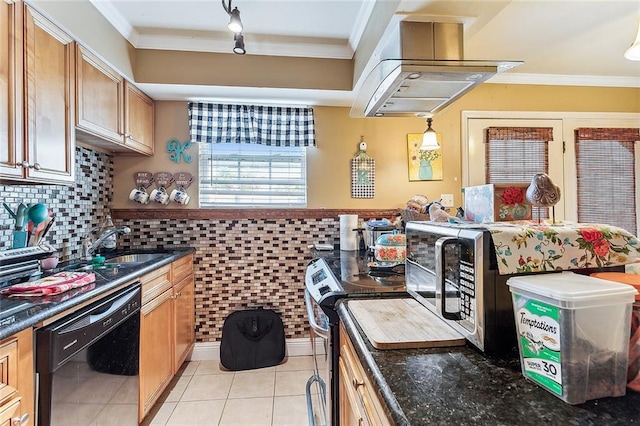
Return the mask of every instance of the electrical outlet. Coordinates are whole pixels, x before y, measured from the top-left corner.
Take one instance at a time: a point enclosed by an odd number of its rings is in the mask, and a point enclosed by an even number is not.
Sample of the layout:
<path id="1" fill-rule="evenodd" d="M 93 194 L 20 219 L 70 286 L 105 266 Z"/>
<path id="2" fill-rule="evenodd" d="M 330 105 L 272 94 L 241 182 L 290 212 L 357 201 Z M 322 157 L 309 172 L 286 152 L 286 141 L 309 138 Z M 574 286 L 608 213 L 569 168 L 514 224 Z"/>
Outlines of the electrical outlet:
<path id="1" fill-rule="evenodd" d="M 453 207 L 454 205 L 454 198 L 453 194 L 441 194 L 440 199 L 441 197 L 441 204 L 445 207 Z"/>

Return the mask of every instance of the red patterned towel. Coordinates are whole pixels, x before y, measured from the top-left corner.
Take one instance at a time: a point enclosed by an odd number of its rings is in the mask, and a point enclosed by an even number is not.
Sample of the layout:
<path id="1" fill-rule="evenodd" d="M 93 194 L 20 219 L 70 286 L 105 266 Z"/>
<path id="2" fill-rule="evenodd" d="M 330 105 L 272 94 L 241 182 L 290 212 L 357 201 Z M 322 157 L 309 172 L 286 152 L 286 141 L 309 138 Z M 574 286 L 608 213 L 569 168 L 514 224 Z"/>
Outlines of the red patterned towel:
<path id="1" fill-rule="evenodd" d="M 95 274 L 84 272 L 59 272 L 50 276 L 33 281 L 17 284 L 2 290 L 0 293 L 9 295 L 32 296 L 42 296 L 59 294 L 69 290 L 89 284 L 95 281 Z"/>

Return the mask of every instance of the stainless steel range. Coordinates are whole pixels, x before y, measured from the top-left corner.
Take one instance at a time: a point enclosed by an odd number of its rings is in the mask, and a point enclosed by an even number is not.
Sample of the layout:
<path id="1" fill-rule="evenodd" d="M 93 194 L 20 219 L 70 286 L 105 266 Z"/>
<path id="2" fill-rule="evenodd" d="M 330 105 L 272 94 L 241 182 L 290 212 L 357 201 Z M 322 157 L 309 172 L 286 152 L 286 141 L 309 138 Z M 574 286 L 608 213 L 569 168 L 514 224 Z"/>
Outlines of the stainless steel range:
<path id="1" fill-rule="evenodd" d="M 310 425 L 339 425 L 338 404 L 338 381 L 339 331 L 336 305 L 341 299 L 360 297 L 396 297 L 406 292 L 403 263 L 392 267 L 380 268 L 370 267 L 371 259 L 368 254 L 356 251 L 322 251 L 312 250 L 314 259 L 308 264 L 305 279 L 305 301 L 311 331 L 312 345 L 314 351 L 315 369 L 314 373 L 307 382 L 307 402 Z"/>

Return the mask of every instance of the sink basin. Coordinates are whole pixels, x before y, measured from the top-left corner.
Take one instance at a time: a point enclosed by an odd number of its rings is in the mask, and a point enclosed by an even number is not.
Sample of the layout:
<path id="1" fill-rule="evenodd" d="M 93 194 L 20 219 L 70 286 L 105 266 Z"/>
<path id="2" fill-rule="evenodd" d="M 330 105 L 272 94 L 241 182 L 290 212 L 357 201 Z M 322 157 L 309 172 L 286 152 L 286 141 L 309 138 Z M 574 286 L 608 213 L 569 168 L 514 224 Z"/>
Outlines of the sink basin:
<path id="1" fill-rule="evenodd" d="M 135 254 L 123 255 L 112 258 L 105 260 L 105 264 L 121 264 L 143 263 L 160 258 L 166 256 L 166 253 L 144 253 L 142 254 Z"/>

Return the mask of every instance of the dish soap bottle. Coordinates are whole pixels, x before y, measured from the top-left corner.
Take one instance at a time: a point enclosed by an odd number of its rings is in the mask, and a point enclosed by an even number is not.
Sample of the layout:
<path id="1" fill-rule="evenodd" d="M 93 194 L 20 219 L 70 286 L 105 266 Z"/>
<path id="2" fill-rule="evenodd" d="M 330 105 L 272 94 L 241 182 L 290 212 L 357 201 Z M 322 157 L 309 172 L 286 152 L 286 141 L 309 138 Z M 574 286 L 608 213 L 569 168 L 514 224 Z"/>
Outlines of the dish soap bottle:
<path id="1" fill-rule="evenodd" d="M 110 215 L 107 215 L 103 221 L 100 230 L 99 237 L 104 236 L 108 231 L 112 233 L 102 241 L 100 247 L 107 251 L 113 251 L 116 249 L 117 237 L 116 229 L 114 225 Z"/>

